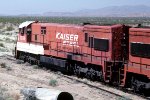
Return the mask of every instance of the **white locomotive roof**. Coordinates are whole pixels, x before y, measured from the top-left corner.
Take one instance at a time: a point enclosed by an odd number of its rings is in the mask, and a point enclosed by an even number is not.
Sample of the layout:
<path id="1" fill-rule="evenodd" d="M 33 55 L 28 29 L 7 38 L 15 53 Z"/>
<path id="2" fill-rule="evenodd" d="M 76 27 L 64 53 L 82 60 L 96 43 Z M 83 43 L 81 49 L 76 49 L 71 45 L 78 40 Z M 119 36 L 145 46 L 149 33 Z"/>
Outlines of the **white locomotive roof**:
<path id="1" fill-rule="evenodd" d="M 19 26 L 19 28 L 27 27 L 29 25 L 35 22 L 36 21 L 28 21 L 21 23 Z"/>

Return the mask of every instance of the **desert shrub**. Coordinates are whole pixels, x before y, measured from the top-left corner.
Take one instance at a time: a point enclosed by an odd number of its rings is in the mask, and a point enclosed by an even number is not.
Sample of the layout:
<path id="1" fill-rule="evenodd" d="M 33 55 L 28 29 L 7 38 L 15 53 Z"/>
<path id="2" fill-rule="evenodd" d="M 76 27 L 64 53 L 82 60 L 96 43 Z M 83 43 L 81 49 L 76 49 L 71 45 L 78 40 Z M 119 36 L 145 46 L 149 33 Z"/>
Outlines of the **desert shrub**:
<path id="1" fill-rule="evenodd" d="M 4 44 L 2 43 L 0 43 L 0 47 L 4 47 Z"/>
<path id="2" fill-rule="evenodd" d="M 25 66 L 31 66 L 31 64 L 27 62 L 26 61 Z"/>
<path id="3" fill-rule="evenodd" d="M 13 69 L 9 66 L 7 66 L 6 69 L 7 71 L 11 71 Z"/>
<path id="4" fill-rule="evenodd" d="M 2 63 L 0 64 L 1 68 L 6 68 L 6 66 L 7 68 L 6 63 Z"/>
<path id="5" fill-rule="evenodd" d="M 7 52 L 8 50 L 6 48 L 2 47 L 0 47 L 0 52 Z"/>
<path id="6" fill-rule="evenodd" d="M 3 41 L 3 39 L 0 39 L 0 41 Z"/>
<path id="7" fill-rule="evenodd" d="M 3 88 L 0 86 L 0 100 L 15 100 L 7 93 L 7 89 Z"/>
<path id="8" fill-rule="evenodd" d="M 35 69 L 39 69 L 39 66 L 37 65 L 33 65 L 34 70 Z"/>
<path id="9" fill-rule="evenodd" d="M 10 26 L 6 28 L 6 31 L 11 31 L 15 29 L 11 26 Z"/>
<path id="10" fill-rule="evenodd" d="M 1 87 L 0 88 L 0 100 L 5 100 L 5 95 L 6 89 Z"/>
<path id="11" fill-rule="evenodd" d="M 49 85 L 54 87 L 58 85 L 58 81 L 55 79 L 50 79 L 49 84 Z"/>
<path id="12" fill-rule="evenodd" d="M 5 40 L 6 41 L 10 42 L 12 40 L 10 38 L 6 37 Z"/>
<path id="13" fill-rule="evenodd" d="M 115 100 L 129 100 L 131 99 L 125 96 L 121 97 L 120 97 Z"/>
<path id="14" fill-rule="evenodd" d="M 15 55 L 15 49 L 12 49 L 12 55 L 16 56 Z"/>
<path id="15" fill-rule="evenodd" d="M 6 42 L 11 43 L 15 43 L 17 41 L 12 39 L 11 39 L 7 37 L 5 39 Z"/>
<path id="16" fill-rule="evenodd" d="M 5 68 L 7 71 L 11 71 L 13 69 L 5 63 L 2 63 L 0 64 L 1 68 Z"/>
<path id="17" fill-rule="evenodd" d="M 20 64 L 24 64 L 24 61 L 20 60 L 16 60 L 18 61 L 15 63 Z"/>
<path id="18" fill-rule="evenodd" d="M 6 33 L 3 35 L 12 35 L 12 33 Z"/>
<path id="19" fill-rule="evenodd" d="M 11 40 L 11 43 L 16 43 L 17 40 Z"/>
<path id="20" fill-rule="evenodd" d="M 0 25 L 0 29 L 4 28 L 2 27 L 4 26 Z"/>

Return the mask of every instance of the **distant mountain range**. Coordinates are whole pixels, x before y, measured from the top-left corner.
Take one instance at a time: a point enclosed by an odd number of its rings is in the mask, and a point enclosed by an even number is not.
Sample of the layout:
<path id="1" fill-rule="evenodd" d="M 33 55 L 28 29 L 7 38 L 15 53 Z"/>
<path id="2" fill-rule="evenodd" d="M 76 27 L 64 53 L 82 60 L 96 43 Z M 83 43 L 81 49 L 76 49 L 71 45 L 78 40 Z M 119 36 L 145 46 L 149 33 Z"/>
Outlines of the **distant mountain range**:
<path id="1" fill-rule="evenodd" d="M 127 6 L 114 6 L 106 7 L 98 9 L 94 9 L 92 10 L 90 9 L 82 10 L 75 12 L 46 12 L 41 15 L 43 16 L 67 16 L 71 17 L 75 16 L 82 17 L 88 17 L 86 16 L 93 17 L 150 17 L 150 7 L 148 6 L 143 5 L 131 6 L 125 5 Z"/>
<path id="2" fill-rule="evenodd" d="M 24 16 L 22 17 L 29 16 L 43 16 L 58 17 L 150 17 L 150 6 L 140 5 L 132 6 L 126 5 L 124 6 L 111 6 L 98 9 L 86 9 L 74 12 L 47 12 L 39 14 L 21 14 L 16 16 Z M 6 15 L 0 14 L 0 16 L 8 16 Z"/>

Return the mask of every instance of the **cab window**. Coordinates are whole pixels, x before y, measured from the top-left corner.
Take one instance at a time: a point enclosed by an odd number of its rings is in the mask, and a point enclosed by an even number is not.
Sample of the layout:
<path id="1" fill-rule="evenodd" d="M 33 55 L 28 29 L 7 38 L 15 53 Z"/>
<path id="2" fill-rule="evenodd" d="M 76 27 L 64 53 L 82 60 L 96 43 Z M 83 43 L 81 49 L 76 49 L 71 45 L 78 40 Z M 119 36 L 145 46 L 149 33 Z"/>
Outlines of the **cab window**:
<path id="1" fill-rule="evenodd" d="M 27 33 L 28 35 L 32 33 L 32 32 L 31 28 L 27 28 Z"/>
<path id="2" fill-rule="evenodd" d="M 19 32 L 22 36 L 24 33 L 24 27 L 19 29 Z"/>
<path id="3" fill-rule="evenodd" d="M 41 27 L 41 34 L 45 35 L 46 33 L 46 27 Z"/>

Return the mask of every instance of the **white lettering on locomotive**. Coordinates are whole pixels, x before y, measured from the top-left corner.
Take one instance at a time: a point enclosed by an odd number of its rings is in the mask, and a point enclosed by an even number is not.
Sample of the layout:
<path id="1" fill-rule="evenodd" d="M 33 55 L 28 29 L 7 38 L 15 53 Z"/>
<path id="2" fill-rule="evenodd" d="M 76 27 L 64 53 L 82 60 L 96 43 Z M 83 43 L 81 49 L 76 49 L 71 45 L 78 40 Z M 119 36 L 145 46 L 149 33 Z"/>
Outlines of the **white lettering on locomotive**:
<path id="1" fill-rule="evenodd" d="M 56 34 L 56 39 L 60 39 L 64 41 L 63 42 L 62 41 L 63 45 L 76 46 L 78 47 L 78 35 L 70 34 L 66 34 L 58 32 Z"/>

